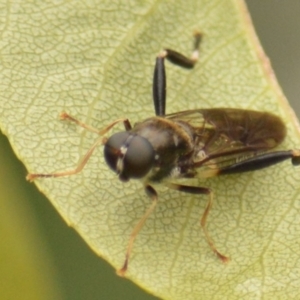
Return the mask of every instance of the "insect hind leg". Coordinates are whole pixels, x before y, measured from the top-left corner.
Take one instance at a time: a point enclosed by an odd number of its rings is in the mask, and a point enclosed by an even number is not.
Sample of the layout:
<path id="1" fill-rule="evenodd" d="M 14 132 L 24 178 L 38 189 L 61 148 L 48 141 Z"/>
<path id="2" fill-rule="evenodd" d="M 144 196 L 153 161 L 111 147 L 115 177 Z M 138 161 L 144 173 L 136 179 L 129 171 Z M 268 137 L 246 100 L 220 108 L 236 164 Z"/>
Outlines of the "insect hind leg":
<path id="1" fill-rule="evenodd" d="M 197 61 L 198 61 L 199 55 L 199 48 L 202 37 L 202 36 L 199 32 L 195 32 L 194 37 L 194 48 L 192 54 L 190 58 L 178 52 L 168 48 L 164 49 L 158 57 L 159 58 L 160 57 L 165 58 L 174 64 L 187 69 L 193 68 Z"/>
<path id="2" fill-rule="evenodd" d="M 199 48 L 201 40 L 202 35 L 197 32 L 194 35 L 194 48 L 191 57 L 189 58 L 178 52 L 170 49 L 165 49 L 157 56 L 156 61 L 154 72 L 153 81 L 153 99 L 155 110 L 156 116 L 165 116 L 166 98 L 166 78 L 165 67 L 164 62 L 165 58 L 174 64 L 184 68 L 190 69 L 193 68 L 198 59 L 199 55 Z"/>
<path id="3" fill-rule="evenodd" d="M 219 169 L 216 171 L 216 175 L 220 175 L 233 174 L 237 173 L 248 172 L 263 169 L 279 163 L 288 159 L 291 159 L 293 165 L 296 166 L 300 164 L 300 150 L 285 150 L 283 151 L 274 151 L 260 154 L 249 158 Z"/>
<path id="4" fill-rule="evenodd" d="M 219 252 L 215 245 L 206 228 L 207 218 L 213 203 L 213 193 L 209 188 L 203 187 L 188 186 L 171 183 L 167 183 L 166 185 L 170 188 L 179 191 L 192 194 L 203 195 L 208 195 L 209 198 L 204 212 L 201 218 L 200 223 L 201 226 L 205 236 L 205 238 L 207 242 L 212 250 L 222 262 L 226 263 L 231 259 Z"/>

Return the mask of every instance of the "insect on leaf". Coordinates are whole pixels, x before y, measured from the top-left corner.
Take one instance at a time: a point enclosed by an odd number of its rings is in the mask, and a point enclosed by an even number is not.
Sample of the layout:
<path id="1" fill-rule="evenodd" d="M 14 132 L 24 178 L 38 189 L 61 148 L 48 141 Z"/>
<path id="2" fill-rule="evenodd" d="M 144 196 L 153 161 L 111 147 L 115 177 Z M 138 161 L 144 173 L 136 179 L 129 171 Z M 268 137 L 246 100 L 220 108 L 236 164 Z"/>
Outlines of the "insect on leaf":
<path id="1" fill-rule="evenodd" d="M 272 112 L 282 118 L 287 126 L 287 138 L 280 147 L 285 150 L 300 147 L 295 118 L 273 76 L 269 63 L 256 39 L 245 8 L 241 1 L 156 1 L 124 3 L 102 2 L 75 5 L 67 1 L 51 9 L 43 2 L 35 3 L 35 12 L 49 12 L 47 22 L 37 13 L 32 13 L 30 25 L 18 35 L 13 35 L 13 27 L 6 30 L 12 34 L 3 37 L 3 70 L 1 74 L 2 96 L 0 100 L 1 129 L 9 138 L 16 153 L 30 171 L 47 173 L 73 169 L 98 137 L 94 134 L 67 122 L 58 121 L 60 111 L 66 111 L 84 122 L 100 129 L 119 118 L 128 118 L 132 124 L 154 115 L 152 102 L 151 85 L 155 57 L 165 46 L 187 54 L 191 51 L 191 32 L 199 29 L 204 35 L 199 61 L 193 70 L 182 70 L 167 63 L 168 84 L 167 95 L 167 114 L 184 110 L 218 107 L 238 108 Z M 189 184 L 208 187 L 214 191 L 214 204 L 207 221 L 208 230 L 220 250 L 232 259 L 227 265 L 222 264 L 210 250 L 201 231 L 199 221 L 207 202 L 207 197 L 184 194 L 157 185 L 159 200 L 155 212 L 150 216 L 135 242 L 129 268 L 126 276 L 150 292 L 164 299 L 201 299 L 221 298 L 240 299 L 259 288 L 265 297 L 281 298 L 288 294 L 296 293 L 300 282 L 294 274 L 299 274 L 299 193 L 300 171 L 288 161 L 271 168 L 246 174 L 199 180 L 193 179 Z M 36 180 L 37 186 L 50 200 L 67 223 L 75 228 L 92 249 L 116 268 L 121 266 L 131 230 L 150 205 L 140 182 L 133 181 L 122 183 L 103 161 L 103 148 L 99 146 L 82 172 L 76 176 Z M 12 15 L 14 24 L 23 24 L 22 15 Z"/>

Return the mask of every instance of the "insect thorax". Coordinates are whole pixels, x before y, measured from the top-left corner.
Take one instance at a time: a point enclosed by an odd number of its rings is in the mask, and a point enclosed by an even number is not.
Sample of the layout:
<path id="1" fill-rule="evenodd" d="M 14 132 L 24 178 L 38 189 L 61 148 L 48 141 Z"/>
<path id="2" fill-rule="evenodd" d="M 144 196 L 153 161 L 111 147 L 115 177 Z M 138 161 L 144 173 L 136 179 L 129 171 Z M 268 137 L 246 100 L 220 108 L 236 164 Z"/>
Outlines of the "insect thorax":
<path id="1" fill-rule="evenodd" d="M 155 182 L 160 181 L 167 177 L 179 177 L 183 175 L 182 173 L 186 172 L 186 168 L 181 168 L 181 165 L 188 165 L 193 158 L 194 150 L 194 131 L 191 126 L 184 122 L 175 122 L 165 118 L 159 117 L 153 117 L 136 124 L 131 131 L 147 139 L 151 144 L 155 152 L 155 159 L 153 167 L 147 176 L 147 180 Z"/>

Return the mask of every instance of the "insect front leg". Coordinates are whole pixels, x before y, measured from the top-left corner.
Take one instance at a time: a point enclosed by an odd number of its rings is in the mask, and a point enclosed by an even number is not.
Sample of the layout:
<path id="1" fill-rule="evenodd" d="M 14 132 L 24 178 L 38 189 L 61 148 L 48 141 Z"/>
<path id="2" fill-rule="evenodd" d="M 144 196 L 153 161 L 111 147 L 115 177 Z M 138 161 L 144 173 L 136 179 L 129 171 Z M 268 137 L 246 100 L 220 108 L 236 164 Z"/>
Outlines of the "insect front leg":
<path id="1" fill-rule="evenodd" d="M 199 46 L 201 41 L 201 37 L 202 37 L 200 33 L 196 32 L 194 35 L 195 40 L 194 41 L 194 48 L 191 57 L 189 58 L 176 51 L 169 49 L 165 49 L 160 53 L 156 59 L 155 70 L 154 68 L 153 87 L 153 98 L 156 116 L 165 116 L 166 96 L 166 78 L 164 61 L 166 57 L 172 63 L 184 68 L 189 68 L 187 69 L 193 68 L 198 59 L 199 53 Z"/>
<path id="2" fill-rule="evenodd" d="M 105 144 L 107 140 L 105 137 L 101 137 L 105 134 L 113 127 L 118 123 L 123 122 L 126 131 L 131 130 L 131 125 L 128 119 L 119 119 L 113 122 L 101 130 L 99 130 L 84 123 L 68 114 L 64 112 L 59 116 L 63 120 L 67 120 L 73 122 L 89 131 L 99 134 L 100 136 L 79 162 L 75 169 L 61 172 L 44 174 L 45 173 L 31 173 L 26 176 L 26 180 L 32 181 L 37 178 L 41 178 L 58 177 L 74 175 L 79 173 L 84 167 L 93 153 L 96 147 L 100 144 Z"/>
<path id="3" fill-rule="evenodd" d="M 208 188 L 202 187 L 188 186 L 170 183 L 165 184 L 170 188 L 179 191 L 192 194 L 203 195 L 208 195 L 208 200 L 207 205 L 203 214 L 200 221 L 201 226 L 205 236 L 207 242 L 212 250 L 217 256 L 220 259 L 225 263 L 229 261 L 231 259 L 230 258 L 224 255 L 219 252 L 214 244 L 214 243 L 207 230 L 206 225 L 208 215 L 213 203 L 213 192 Z"/>
<path id="4" fill-rule="evenodd" d="M 144 224 L 150 215 L 154 210 L 157 204 L 158 198 L 157 192 L 155 190 L 152 186 L 148 185 L 145 188 L 145 190 L 146 194 L 151 198 L 152 202 L 150 207 L 148 208 L 146 212 L 140 220 L 136 225 L 132 231 L 130 236 L 127 248 L 124 262 L 122 268 L 117 271 L 118 276 L 124 276 L 128 268 L 128 265 L 130 256 L 133 246 L 135 239 L 142 228 Z"/>
<path id="5" fill-rule="evenodd" d="M 98 130 L 98 129 L 84 123 L 70 115 L 65 112 L 62 112 L 60 115 L 60 119 L 63 120 L 67 120 L 73 122 L 79 126 L 80 126 L 89 131 L 92 132 L 99 134 L 101 136 L 105 134 L 113 127 L 117 124 L 121 122 L 123 122 L 124 127 L 126 131 L 129 131 L 132 127 L 128 119 L 118 119 L 111 123 L 103 129 L 102 130 Z"/>

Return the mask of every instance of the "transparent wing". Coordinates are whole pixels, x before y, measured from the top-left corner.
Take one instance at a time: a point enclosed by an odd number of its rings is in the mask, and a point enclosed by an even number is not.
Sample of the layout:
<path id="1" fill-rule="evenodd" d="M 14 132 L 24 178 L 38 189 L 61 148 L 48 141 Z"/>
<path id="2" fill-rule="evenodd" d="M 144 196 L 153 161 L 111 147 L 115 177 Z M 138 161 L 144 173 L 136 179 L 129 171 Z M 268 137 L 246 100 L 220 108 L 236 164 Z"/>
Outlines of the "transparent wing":
<path id="1" fill-rule="evenodd" d="M 204 109 L 185 111 L 168 115 L 165 117 L 177 123 L 183 124 L 183 126 L 190 126 L 195 134 L 194 140 L 195 144 L 194 167 L 214 166 L 218 167 L 232 164 L 236 162 L 258 154 L 259 152 L 266 151 L 275 147 L 283 141 L 286 135 L 286 127 L 279 117 L 267 112 L 263 112 L 248 110 L 225 108 L 217 108 L 215 109 Z"/>

